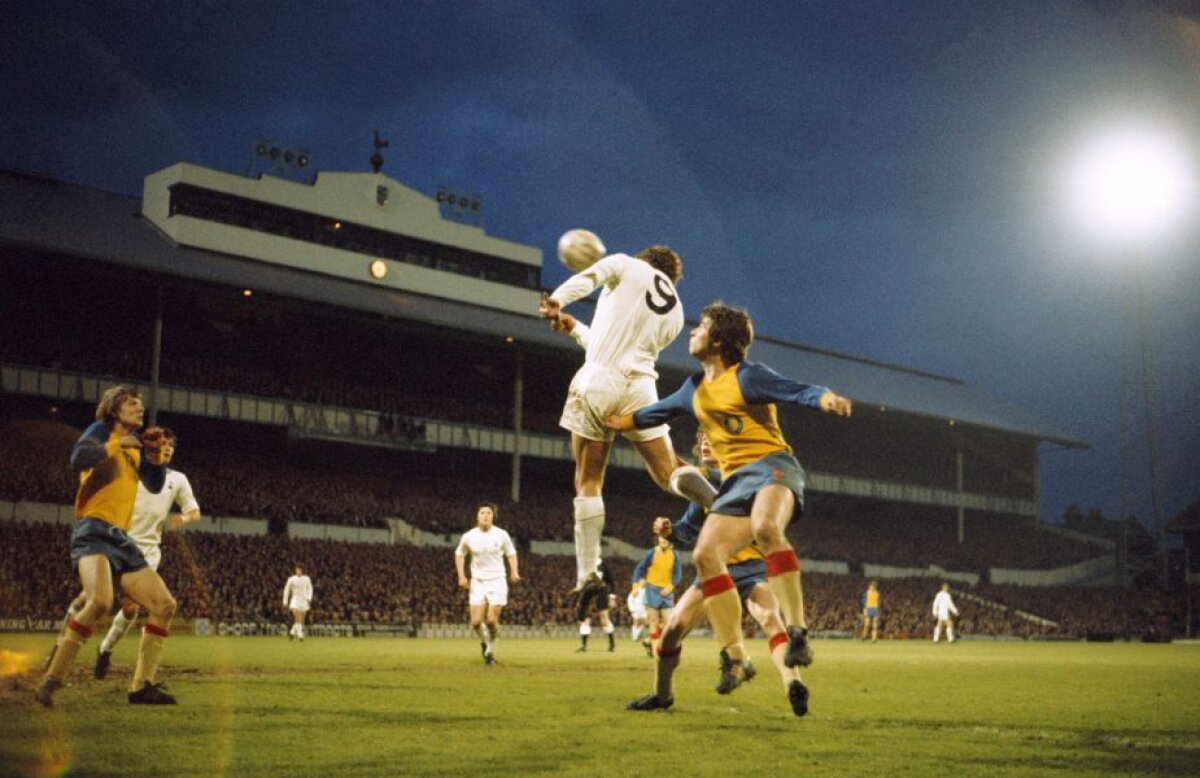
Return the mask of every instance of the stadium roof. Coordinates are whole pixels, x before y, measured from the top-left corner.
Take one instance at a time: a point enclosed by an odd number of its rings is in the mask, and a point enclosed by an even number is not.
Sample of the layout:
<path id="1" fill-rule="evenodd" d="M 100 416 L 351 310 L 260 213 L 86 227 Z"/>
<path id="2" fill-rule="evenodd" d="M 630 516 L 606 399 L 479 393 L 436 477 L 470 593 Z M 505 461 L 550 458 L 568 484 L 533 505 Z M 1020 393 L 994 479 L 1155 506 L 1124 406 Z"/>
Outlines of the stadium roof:
<path id="1" fill-rule="evenodd" d="M 0 244 L 110 263 L 178 277 L 242 287 L 420 322 L 442 328 L 511 338 L 543 348 L 572 351 L 574 344 L 549 330 L 534 314 L 527 316 L 273 265 L 265 262 L 176 245 L 141 215 L 141 200 L 18 171 L 0 170 Z M 1009 432 L 1074 448 L 1086 448 L 1088 444 L 1026 411 L 959 380 L 760 336 L 750 356 L 805 382 L 832 386 L 857 403 Z M 683 373 L 697 369 L 686 350 L 686 338 L 679 338 L 660 357 L 660 367 Z"/>

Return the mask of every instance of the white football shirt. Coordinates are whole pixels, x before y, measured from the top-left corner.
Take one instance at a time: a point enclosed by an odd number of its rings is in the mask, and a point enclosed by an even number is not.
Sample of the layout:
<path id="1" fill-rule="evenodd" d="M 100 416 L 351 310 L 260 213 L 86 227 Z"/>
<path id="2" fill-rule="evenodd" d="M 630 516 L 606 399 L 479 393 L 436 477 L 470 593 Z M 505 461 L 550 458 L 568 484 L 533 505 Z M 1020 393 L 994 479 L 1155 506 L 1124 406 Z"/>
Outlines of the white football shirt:
<path id="1" fill-rule="evenodd" d="M 286 582 L 283 598 L 285 602 L 289 602 L 295 599 L 300 599 L 306 602 L 312 601 L 313 593 L 313 588 L 311 580 L 308 575 L 292 575 Z"/>
<path id="2" fill-rule="evenodd" d="M 932 608 L 934 616 L 940 620 L 948 619 L 951 613 L 957 615 L 958 611 L 954 604 L 949 592 L 943 591 L 939 591 L 935 597 Z"/>
<path id="3" fill-rule="evenodd" d="M 454 554 L 461 556 L 471 556 L 470 567 L 472 579 L 482 581 L 503 579 L 506 575 L 504 557 L 516 555 L 516 551 L 509 534 L 504 530 L 493 525 L 487 532 L 476 527 L 463 534 Z"/>
<path id="4" fill-rule="evenodd" d="M 167 468 L 164 485 L 158 494 L 151 493 L 139 480 L 137 487 L 129 534 L 141 548 L 156 547 L 161 544 L 163 527 L 169 515 L 173 505 L 178 505 L 182 513 L 199 508 L 188 479 L 183 473 Z"/>
<path id="5" fill-rule="evenodd" d="M 586 351 L 586 362 L 604 367 L 630 377 L 639 376 L 657 377 L 655 362 L 661 350 L 671 343 L 683 328 L 684 316 L 678 293 L 669 278 L 645 261 L 623 254 L 613 254 L 598 261 L 590 268 L 566 281 L 550 295 L 563 307 L 590 294 L 596 287 L 603 287 L 592 321 L 580 341 Z"/>

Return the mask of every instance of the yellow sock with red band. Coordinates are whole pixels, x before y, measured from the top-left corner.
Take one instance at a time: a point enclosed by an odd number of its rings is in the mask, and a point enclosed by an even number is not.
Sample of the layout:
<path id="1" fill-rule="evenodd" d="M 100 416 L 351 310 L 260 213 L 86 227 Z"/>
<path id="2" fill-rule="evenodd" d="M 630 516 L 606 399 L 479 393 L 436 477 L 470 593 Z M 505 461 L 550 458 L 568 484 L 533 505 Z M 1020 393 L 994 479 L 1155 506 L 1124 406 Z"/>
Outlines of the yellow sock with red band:
<path id="1" fill-rule="evenodd" d="M 164 646 L 165 640 L 169 635 L 168 629 L 147 623 L 143 629 L 142 637 L 139 647 L 138 658 L 130 691 L 135 692 L 140 691 L 147 682 L 153 682 L 157 671 Z"/>
<path id="2" fill-rule="evenodd" d="M 728 652 L 731 658 L 738 659 L 744 658 L 744 648 L 742 644 L 742 604 L 735 585 L 731 577 L 726 573 L 703 581 L 701 585 L 704 596 L 704 606 L 715 636 L 720 647 Z"/>
<path id="3" fill-rule="evenodd" d="M 72 618 L 68 620 L 67 628 L 63 634 L 61 642 L 46 673 L 46 677 L 61 681 L 66 675 L 83 645 L 92 636 L 92 630 Z"/>
<path id="4" fill-rule="evenodd" d="M 800 578 L 800 567 L 798 558 L 793 550 L 786 549 L 765 556 L 765 561 L 768 584 L 779 603 L 781 612 L 787 626 L 807 627 Z"/>

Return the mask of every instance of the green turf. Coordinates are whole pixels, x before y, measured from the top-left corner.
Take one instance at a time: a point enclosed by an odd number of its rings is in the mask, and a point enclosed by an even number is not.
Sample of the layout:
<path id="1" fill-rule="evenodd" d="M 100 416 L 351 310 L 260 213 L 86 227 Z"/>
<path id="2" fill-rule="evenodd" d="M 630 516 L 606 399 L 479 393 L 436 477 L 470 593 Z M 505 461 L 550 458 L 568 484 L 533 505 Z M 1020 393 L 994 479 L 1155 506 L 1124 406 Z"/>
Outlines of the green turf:
<path id="1" fill-rule="evenodd" d="M 1200 773 L 1200 645 L 960 642 L 956 643 L 817 641 L 817 663 L 804 674 L 812 690 L 812 713 L 802 721 L 793 718 L 762 640 L 751 645 L 760 676 L 728 698 L 714 694 L 716 658 L 712 641 L 699 637 L 686 645 L 677 683 L 677 707 L 669 713 L 627 713 L 624 703 L 651 690 L 651 661 L 626 639 L 612 655 L 595 638 L 589 654 L 575 654 L 573 641 L 500 641 L 498 666 L 484 667 L 472 640 L 351 639 L 211 638 L 176 636 L 169 641 L 162 679 L 182 703 L 176 708 L 132 708 L 123 698 L 136 648 L 133 638 L 118 646 L 111 678 L 99 683 L 89 677 L 94 641 L 50 711 L 31 701 L 36 672 L 0 677 L 0 775 L 47 775 L 66 765 L 77 774 L 235 775 L 691 775 L 765 774 L 774 769 L 811 774 L 1107 774 Z M 50 636 L 0 634 L 0 650 L 40 656 L 50 643 Z"/>

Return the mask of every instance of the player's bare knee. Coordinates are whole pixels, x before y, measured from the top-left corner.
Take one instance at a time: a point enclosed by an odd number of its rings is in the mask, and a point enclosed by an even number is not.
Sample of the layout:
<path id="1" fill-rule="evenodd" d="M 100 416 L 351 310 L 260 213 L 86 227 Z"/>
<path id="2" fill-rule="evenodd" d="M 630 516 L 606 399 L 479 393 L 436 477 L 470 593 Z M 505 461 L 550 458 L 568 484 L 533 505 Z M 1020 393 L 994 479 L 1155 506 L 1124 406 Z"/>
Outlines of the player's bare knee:
<path id="1" fill-rule="evenodd" d="M 80 612 L 91 614 L 92 618 L 99 617 L 108 613 L 112 608 L 114 602 L 114 598 L 111 592 L 106 593 L 96 593 L 87 597 L 84 605 Z"/>
<path id="2" fill-rule="evenodd" d="M 710 546 L 706 546 L 702 547 L 698 546 L 693 553 L 693 561 L 698 571 L 705 577 L 710 577 L 720 570 L 721 558 L 716 549 Z"/>
<path id="3" fill-rule="evenodd" d="M 164 592 L 163 594 L 155 598 L 149 607 L 150 615 L 163 619 L 168 620 L 174 616 L 177 608 L 177 600 L 168 592 Z"/>

